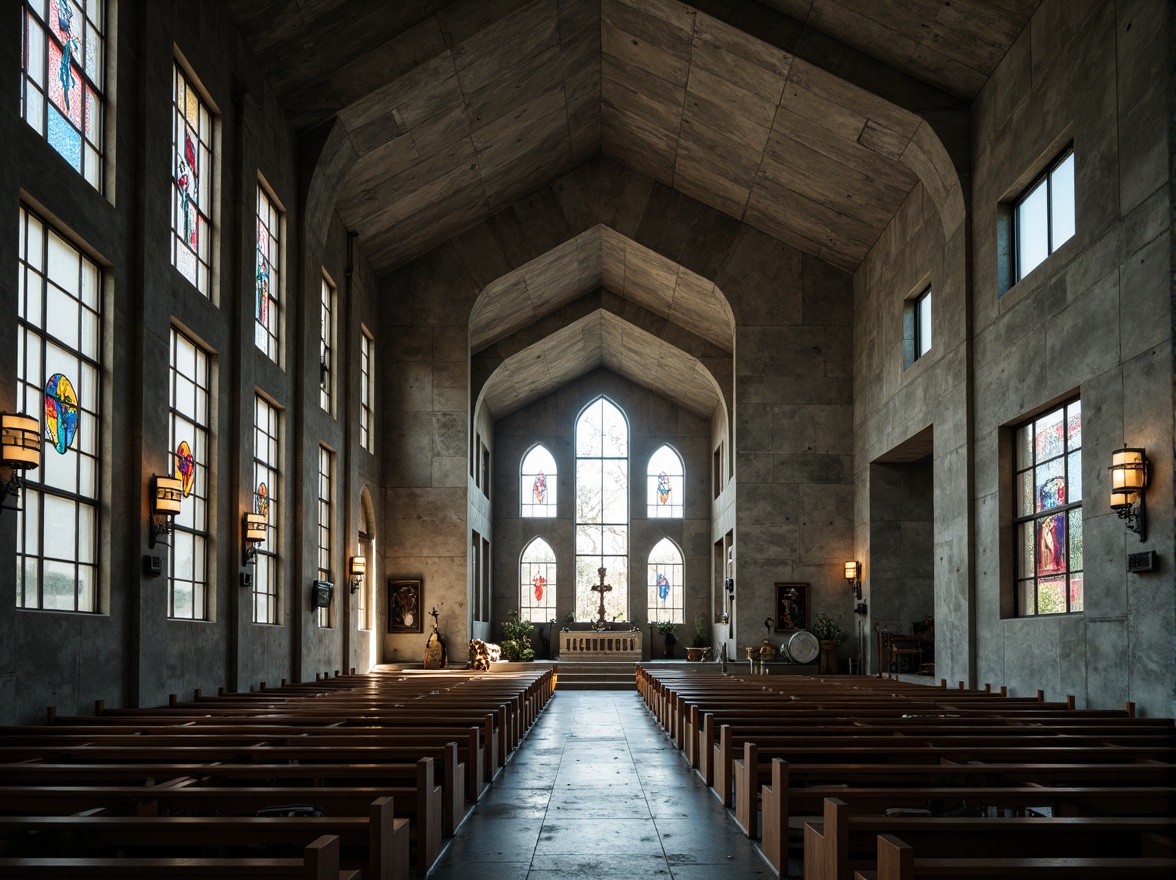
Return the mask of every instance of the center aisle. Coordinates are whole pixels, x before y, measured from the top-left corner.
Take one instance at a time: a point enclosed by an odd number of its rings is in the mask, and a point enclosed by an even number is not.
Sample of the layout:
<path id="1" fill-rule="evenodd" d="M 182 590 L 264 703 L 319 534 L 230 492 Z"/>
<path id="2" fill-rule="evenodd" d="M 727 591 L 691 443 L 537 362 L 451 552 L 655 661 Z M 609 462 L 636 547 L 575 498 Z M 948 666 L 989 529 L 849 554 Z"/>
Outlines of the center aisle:
<path id="1" fill-rule="evenodd" d="M 722 876 L 730 878 L 776 877 L 758 852 L 657 726 L 635 692 L 557 691 L 511 760 L 462 825 L 430 875 L 430 880 L 602 880 L 666 877 L 707 880 Z"/>

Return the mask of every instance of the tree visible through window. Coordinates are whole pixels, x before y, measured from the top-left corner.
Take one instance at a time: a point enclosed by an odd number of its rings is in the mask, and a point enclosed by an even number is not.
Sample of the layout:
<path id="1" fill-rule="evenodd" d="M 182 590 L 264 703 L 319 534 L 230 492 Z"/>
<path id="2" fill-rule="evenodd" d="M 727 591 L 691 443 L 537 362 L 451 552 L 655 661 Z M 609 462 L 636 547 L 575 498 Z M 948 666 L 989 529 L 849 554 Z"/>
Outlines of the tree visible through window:
<path id="1" fill-rule="evenodd" d="M 1016 434 L 1016 466 L 1017 612 L 1022 616 L 1082 611 L 1083 607 L 1083 552 L 1081 446 L 1082 442 L 1080 401 L 1076 400 L 1036 418 L 1018 428 Z"/>
<path id="2" fill-rule="evenodd" d="M 663 622 L 684 623 L 683 576 L 683 560 L 681 552 L 673 542 L 667 538 L 663 538 L 652 550 L 648 558 L 647 596 L 648 618 L 651 622 Z"/>
<path id="3" fill-rule="evenodd" d="M 623 619 L 628 613 L 629 584 L 628 557 L 629 517 L 628 424 L 621 410 L 602 396 L 584 409 L 577 420 L 575 435 L 576 461 L 576 617 L 580 620 L 595 619 L 599 603 L 599 594 L 590 589 L 598 581 L 598 568 L 606 568 L 606 582 L 614 588 L 605 594 L 605 614 L 610 619 Z"/>
<path id="4" fill-rule="evenodd" d="M 527 545 L 522 554 L 520 566 L 520 608 L 522 618 L 534 622 L 547 622 L 556 616 L 556 558 L 554 552 L 548 543 L 541 538 L 535 538 Z"/>
<path id="5" fill-rule="evenodd" d="M 526 517 L 555 517 L 557 504 L 557 467 L 554 458 L 544 446 L 538 444 L 528 452 L 522 461 L 520 482 L 521 504 L 521 516 Z"/>
<path id="6" fill-rule="evenodd" d="M 681 458 L 669 445 L 663 445 L 651 456 L 647 471 L 647 516 L 651 518 L 682 518 L 684 509 L 684 470 Z"/>
<path id="7" fill-rule="evenodd" d="M 19 213 L 19 272 L 16 343 L 16 409 L 40 421 L 44 440 L 40 468 L 24 472 L 26 484 L 16 522 L 16 605 L 21 608 L 97 612 L 98 517 L 99 465 L 98 453 L 101 377 L 101 274 L 98 266 L 23 206 Z"/>

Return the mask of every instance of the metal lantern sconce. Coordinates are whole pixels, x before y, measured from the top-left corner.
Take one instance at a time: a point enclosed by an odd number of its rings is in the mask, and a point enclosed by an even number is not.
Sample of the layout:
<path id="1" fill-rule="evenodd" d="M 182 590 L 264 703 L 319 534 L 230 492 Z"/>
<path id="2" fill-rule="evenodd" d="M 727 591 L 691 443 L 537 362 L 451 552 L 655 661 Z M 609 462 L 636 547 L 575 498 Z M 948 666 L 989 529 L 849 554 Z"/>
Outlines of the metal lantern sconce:
<path id="1" fill-rule="evenodd" d="M 860 579 L 861 571 L 861 564 L 857 561 L 845 561 L 844 566 L 845 578 L 852 590 L 854 598 L 858 600 L 862 599 L 861 583 Z"/>
<path id="2" fill-rule="evenodd" d="M 181 511 L 182 493 L 182 481 L 178 478 L 153 475 L 151 495 L 152 499 L 152 519 L 150 544 L 152 548 L 158 543 L 167 544 L 165 537 L 173 531 L 173 518 Z"/>
<path id="3" fill-rule="evenodd" d="M 366 558 L 362 556 L 352 556 L 350 559 L 350 592 L 353 594 L 361 588 L 366 572 Z"/>
<path id="4" fill-rule="evenodd" d="M 1141 542 L 1146 541 L 1145 489 L 1148 481 L 1148 461 L 1143 448 L 1131 448 L 1125 447 L 1112 453 L 1110 501 L 1110 506 L 1126 524 L 1129 530 L 1139 534 Z"/>
<path id="5" fill-rule="evenodd" d="M 11 470 L 10 478 L 0 484 L 0 503 L 9 495 L 17 496 L 24 485 L 23 471 L 39 468 L 41 449 L 41 435 L 38 420 L 23 414 L 0 413 L 0 463 Z M 6 509 L 19 510 L 19 506 Z"/>
<path id="6" fill-rule="evenodd" d="M 245 546 L 244 559 L 246 564 L 255 561 L 258 546 L 266 540 L 266 517 L 260 513 L 246 512 L 243 516 L 243 541 Z"/>

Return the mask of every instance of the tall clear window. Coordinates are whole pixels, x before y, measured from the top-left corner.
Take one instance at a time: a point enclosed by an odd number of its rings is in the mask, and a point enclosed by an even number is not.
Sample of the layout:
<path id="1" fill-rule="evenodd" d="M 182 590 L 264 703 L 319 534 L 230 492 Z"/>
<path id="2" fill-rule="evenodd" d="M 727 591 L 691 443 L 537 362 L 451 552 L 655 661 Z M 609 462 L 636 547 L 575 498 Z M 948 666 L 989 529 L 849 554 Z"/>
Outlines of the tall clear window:
<path id="1" fill-rule="evenodd" d="M 556 558 L 554 552 L 548 543 L 541 538 L 535 538 L 525 547 L 521 557 L 520 570 L 520 609 L 522 617 L 533 622 L 547 622 L 556 616 Z"/>
<path id="2" fill-rule="evenodd" d="M 361 631 L 374 629 L 371 598 L 372 585 L 376 580 L 376 573 L 374 569 L 374 549 L 373 528 L 368 518 L 366 505 L 361 503 L 359 512 L 358 543 L 359 556 L 363 557 L 366 562 L 365 576 L 356 594 L 357 598 L 358 627 Z"/>
<path id="3" fill-rule="evenodd" d="M 928 288 L 917 297 L 914 304 L 915 326 L 915 355 L 916 359 L 928 353 L 932 344 L 932 325 L 931 321 L 932 313 L 932 290 Z"/>
<path id="4" fill-rule="evenodd" d="M 169 617 L 208 620 L 208 556 L 210 372 L 209 356 L 193 341 L 173 327 L 170 334 L 169 405 L 169 445 L 173 475 L 181 481 L 183 496 L 180 513 L 174 517 L 169 574 Z"/>
<path id="5" fill-rule="evenodd" d="M 276 363 L 280 363 L 280 348 L 282 261 L 281 236 L 284 219 L 278 208 L 263 186 L 259 183 L 257 190 L 255 341 L 257 347 Z"/>
<path id="6" fill-rule="evenodd" d="M 333 479 L 333 454 L 327 448 L 320 446 L 318 466 L 318 494 L 317 557 L 318 579 L 331 582 Z M 333 601 L 330 606 L 318 608 L 318 625 L 325 628 L 333 626 Z"/>
<path id="7" fill-rule="evenodd" d="M 171 259 L 175 268 L 205 296 L 211 295 L 212 146 L 213 138 L 211 113 L 179 66 L 173 62 L 173 191 Z"/>
<path id="8" fill-rule="evenodd" d="M 23 11 L 22 70 L 20 99 L 21 115 L 93 187 L 102 190 L 102 145 L 104 117 L 104 2 L 98 0 L 26 0 Z"/>
<path id="9" fill-rule="evenodd" d="M 1081 449 L 1082 441 L 1080 401 L 1074 400 L 1026 423 L 1016 430 L 1015 521 L 1017 548 L 1017 614 L 1024 616 L 1083 611 L 1083 549 Z"/>
<path id="10" fill-rule="evenodd" d="M 520 485 L 521 517 L 555 517 L 557 506 L 557 467 L 553 456 L 543 445 L 536 445 L 525 455 L 521 466 Z"/>
<path id="11" fill-rule="evenodd" d="M 259 395 L 255 399 L 253 498 L 253 511 L 266 518 L 265 542 L 256 548 L 253 586 L 253 623 L 274 624 L 278 622 L 278 526 L 279 520 L 280 410 Z"/>
<path id="12" fill-rule="evenodd" d="M 684 509 L 684 470 L 681 457 L 668 445 L 663 445 L 654 452 L 649 461 L 647 471 L 647 516 L 651 518 L 682 518 Z"/>
<path id="13" fill-rule="evenodd" d="M 335 331 L 336 293 L 335 288 L 324 275 L 321 282 L 320 323 L 321 338 L 320 343 L 320 404 L 323 410 L 334 415 L 334 386 L 333 363 L 335 344 Z"/>
<path id="14" fill-rule="evenodd" d="M 663 538 L 653 548 L 648 558 L 647 575 L 647 605 L 649 621 L 662 622 L 684 623 L 683 556 L 677 546 L 667 538 Z"/>
<path id="15" fill-rule="evenodd" d="M 576 461 L 576 617 L 580 620 L 596 619 L 601 592 L 591 590 L 600 580 L 599 569 L 605 569 L 605 584 L 613 588 L 603 593 L 607 619 L 624 619 L 628 612 L 629 585 L 628 558 L 629 526 L 629 497 L 628 426 L 624 415 L 616 405 L 601 397 L 584 409 L 577 420 L 575 435 Z"/>
<path id="16" fill-rule="evenodd" d="M 97 265 L 22 205 L 19 212 L 16 357 L 17 367 L 16 408 L 21 412 L 42 421 L 43 442 L 40 468 L 24 472 L 26 483 L 16 521 L 17 606 L 21 608 L 97 612 L 98 518 L 99 467 L 98 444 L 101 403 L 101 273 Z"/>
<path id="17" fill-rule="evenodd" d="M 1074 153 L 1071 147 L 1055 160 L 1014 205 L 1014 231 L 1016 247 L 1016 281 L 1022 279 L 1075 233 L 1075 210 Z"/>
<path id="18" fill-rule="evenodd" d="M 365 329 L 361 328 L 360 343 L 360 446 L 368 452 L 374 452 L 373 391 L 371 373 L 374 341 Z"/>

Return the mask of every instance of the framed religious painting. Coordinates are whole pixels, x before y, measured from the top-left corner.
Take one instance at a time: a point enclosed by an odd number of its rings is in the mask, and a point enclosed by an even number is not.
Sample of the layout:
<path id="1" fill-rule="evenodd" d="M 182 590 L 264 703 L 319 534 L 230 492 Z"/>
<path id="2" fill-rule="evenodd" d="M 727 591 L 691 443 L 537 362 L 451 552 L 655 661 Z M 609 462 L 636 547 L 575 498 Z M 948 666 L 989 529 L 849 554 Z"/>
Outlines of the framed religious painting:
<path id="1" fill-rule="evenodd" d="M 423 633 L 422 594 L 422 582 L 418 579 L 389 579 L 387 602 L 388 614 L 387 633 Z"/>
<path id="2" fill-rule="evenodd" d="M 803 630 L 808 626 L 808 592 L 809 584 L 805 582 L 777 582 L 775 586 L 776 596 L 776 632 L 784 631 Z"/>

